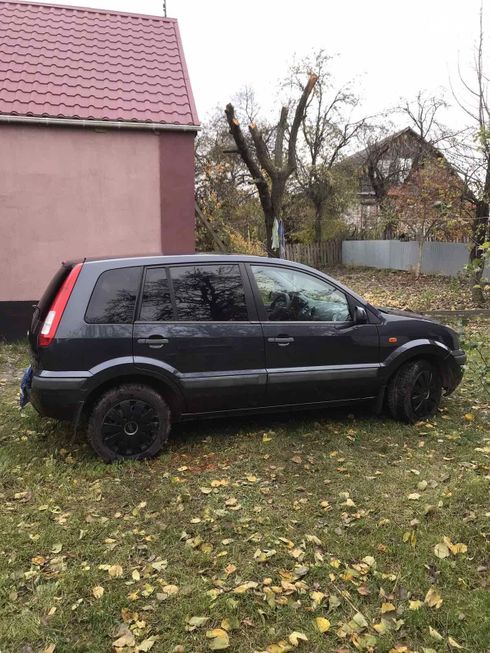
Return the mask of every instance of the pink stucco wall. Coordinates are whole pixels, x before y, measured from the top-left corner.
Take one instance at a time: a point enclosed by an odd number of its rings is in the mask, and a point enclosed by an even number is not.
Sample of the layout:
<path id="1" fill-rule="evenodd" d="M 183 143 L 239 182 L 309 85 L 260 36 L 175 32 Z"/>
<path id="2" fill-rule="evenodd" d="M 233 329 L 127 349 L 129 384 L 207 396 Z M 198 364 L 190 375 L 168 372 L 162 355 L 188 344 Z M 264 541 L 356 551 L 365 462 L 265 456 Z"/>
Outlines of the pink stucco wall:
<path id="1" fill-rule="evenodd" d="M 193 177 L 193 160 L 192 135 L 186 135 L 176 144 L 171 138 L 169 147 L 165 147 L 165 139 L 174 135 L 143 132 L 110 130 L 103 132 L 76 128 L 0 125 L 0 301 L 38 299 L 61 261 L 73 258 L 108 255 L 192 251 L 194 244 Z M 167 167 L 167 174 L 184 177 L 183 188 L 191 195 L 175 202 L 172 179 L 162 182 L 161 174 Z M 170 166 L 166 151 L 174 164 Z M 168 198 L 161 193 L 170 193 Z"/>
<path id="2" fill-rule="evenodd" d="M 189 253 L 194 251 L 195 239 L 195 206 L 194 183 L 194 134 L 165 132 L 160 135 L 160 190 L 162 225 L 161 237 L 162 251 L 171 254 Z"/>

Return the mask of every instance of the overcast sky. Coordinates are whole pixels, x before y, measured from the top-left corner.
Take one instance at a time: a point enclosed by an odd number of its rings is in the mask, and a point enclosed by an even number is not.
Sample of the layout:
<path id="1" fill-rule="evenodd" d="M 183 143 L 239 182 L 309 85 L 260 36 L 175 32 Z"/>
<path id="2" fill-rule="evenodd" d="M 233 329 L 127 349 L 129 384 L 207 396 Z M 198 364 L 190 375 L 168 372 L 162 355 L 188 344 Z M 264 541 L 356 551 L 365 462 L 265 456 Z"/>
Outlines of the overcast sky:
<path id="1" fill-rule="evenodd" d="M 255 89 L 260 104 L 265 108 L 274 106 L 277 81 L 283 77 L 294 54 L 302 56 L 319 47 L 332 54 L 338 54 L 335 66 L 336 77 L 342 81 L 354 79 L 363 100 L 365 114 L 373 114 L 396 104 L 400 97 L 414 97 L 421 88 L 437 93 L 441 89 L 445 89 L 450 100 L 449 78 L 457 79 L 458 59 L 464 72 L 471 63 L 478 32 L 480 0 L 307 0 L 247 0 L 243 3 L 224 0 L 167 0 L 167 14 L 179 20 L 188 67 L 201 122 L 217 106 L 223 107 L 236 92 L 247 85 Z M 161 0 L 64 0 L 58 4 L 82 5 L 108 9 L 162 15 Z M 490 47 L 490 1 L 482 0 L 486 11 L 484 27 Z M 446 117 L 453 121 L 462 121 L 462 116 L 454 113 Z"/>

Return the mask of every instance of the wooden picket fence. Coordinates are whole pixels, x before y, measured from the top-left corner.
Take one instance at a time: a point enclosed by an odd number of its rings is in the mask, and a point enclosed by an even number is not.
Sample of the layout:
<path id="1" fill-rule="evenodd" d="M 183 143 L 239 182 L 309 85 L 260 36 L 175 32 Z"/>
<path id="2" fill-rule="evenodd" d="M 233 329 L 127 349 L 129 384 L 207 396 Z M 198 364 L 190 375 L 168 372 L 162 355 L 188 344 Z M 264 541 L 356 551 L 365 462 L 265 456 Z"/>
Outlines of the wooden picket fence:
<path id="1" fill-rule="evenodd" d="M 318 243 L 305 244 L 301 243 L 287 244 L 285 248 L 285 258 L 293 261 L 302 263 L 317 268 L 324 268 L 331 265 L 340 264 L 342 261 L 342 240 L 338 239 L 333 239 Z"/>

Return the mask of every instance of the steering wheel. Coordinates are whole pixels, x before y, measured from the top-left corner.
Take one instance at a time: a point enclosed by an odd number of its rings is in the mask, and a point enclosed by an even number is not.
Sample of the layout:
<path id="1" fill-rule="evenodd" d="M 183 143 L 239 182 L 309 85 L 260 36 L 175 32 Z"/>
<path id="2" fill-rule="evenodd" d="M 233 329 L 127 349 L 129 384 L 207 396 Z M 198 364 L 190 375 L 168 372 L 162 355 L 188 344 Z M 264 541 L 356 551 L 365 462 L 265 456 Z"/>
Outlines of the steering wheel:
<path id="1" fill-rule="evenodd" d="M 270 306 L 270 312 L 272 312 L 278 308 L 288 310 L 291 304 L 291 298 L 287 292 L 274 292 L 275 297 L 272 300 Z"/>

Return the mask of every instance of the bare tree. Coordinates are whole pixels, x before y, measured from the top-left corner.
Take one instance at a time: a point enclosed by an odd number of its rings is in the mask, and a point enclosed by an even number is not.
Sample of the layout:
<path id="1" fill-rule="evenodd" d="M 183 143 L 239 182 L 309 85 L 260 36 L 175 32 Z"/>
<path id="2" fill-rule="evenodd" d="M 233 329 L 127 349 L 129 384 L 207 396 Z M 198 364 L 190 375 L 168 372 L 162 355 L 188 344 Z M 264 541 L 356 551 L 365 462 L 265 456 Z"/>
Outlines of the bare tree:
<path id="1" fill-rule="evenodd" d="M 296 143 L 303 118 L 306 110 L 308 99 L 317 81 L 317 74 L 311 73 L 297 104 L 291 127 L 288 131 L 288 107 L 282 107 L 279 120 L 274 130 L 274 146 L 264 138 L 264 134 L 255 121 L 249 123 L 250 142 L 243 133 L 233 105 L 229 103 L 226 107 L 225 112 L 229 127 L 238 151 L 250 174 L 252 181 L 256 186 L 264 216 L 266 235 L 266 245 L 268 253 L 273 255 L 272 244 L 272 237 L 274 218 L 280 219 L 282 212 L 287 182 L 295 170 L 297 165 Z"/>
<path id="2" fill-rule="evenodd" d="M 430 238 L 457 238 L 467 234 L 469 219 L 471 215 L 466 197 L 466 186 L 445 158 L 441 155 L 426 157 L 411 171 L 403 184 L 392 189 L 389 199 L 389 203 L 397 217 L 398 227 L 418 242 L 418 256 L 415 270 L 417 278 L 420 275 L 424 245 Z"/>
<path id="3" fill-rule="evenodd" d="M 438 95 L 432 95 L 421 90 L 413 100 L 407 99 L 403 99 L 395 111 L 400 115 L 402 119 L 408 119 L 408 123 L 420 137 L 429 143 L 435 145 L 447 136 L 447 128 L 443 126 L 439 119 L 438 115 L 441 109 L 446 109 L 448 105 L 445 99 Z"/>
<path id="4" fill-rule="evenodd" d="M 397 219 L 392 206 L 388 199 L 390 193 L 396 187 L 404 183 L 408 176 L 420 166 L 428 155 L 432 157 L 440 157 L 441 153 L 428 141 L 423 137 L 422 133 L 428 134 L 429 125 L 433 120 L 433 113 L 428 123 L 423 114 L 420 119 L 419 129 L 414 129 L 414 125 L 393 133 L 394 126 L 389 121 L 389 114 L 384 114 L 378 118 L 378 124 L 365 125 L 364 136 L 365 149 L 357 156 L 362 167 L 364 175 L 361 181 L 373 194 L 380 215 L 384 238 L 392 238 Z"/>
<path id="5" fill-rule="evenodd" d="M 352 120 L 352 113 L 359 101 L 352 91 L 349 85 L 335 88 L 330 71 L 332 57 L 320 50 L 292 65 L 286 85 L 292 90 L 304 92 L 305 86 L 303 81 L 305 72 L 314 68 L 317 73 L 318 80 L 309 98 L 306 111 L 301 124 L 301 140 L 298 148 L 300 154 L 296 171 L 296 177 L 300 190 L 313 207 L 315 241 L 320 242 L 322 238 L 322 223 L 327 205 L 335 192 L 335 176 L 332 171 L 341 158 L 344 149 L 353 141 L 364 125 L 364 120 Z"/>
<path id="6" fill-rule="evenodd" d="M 473 287 L 474 300 L 482 304 L 484 300 L 480 282 L 483 272 L 484 243 L 489 239 L 490 185 L 490 71 L 485 67 L 489 62 L 485 60 L 483 22 L 483 6 L 480 11 L 479 36 L 475 52 L 472 74 L 465 78 L 458 68 L 460 90 L 452 89 L 455 100 L 470 121 L 469 131 L 473 138 L 473 145 L 469 144 L 467 137 L 459 146 L 459 160 L 463 174 L 465 175 L 473 192 L 473 199 L 475 206 L 475 217 L 472 230 L 472 245 L 470 256 L 475 275 Z"/>
<path id="7" fill-rule="evenodd" d="M 241 232 L 246 240 L 256 240 L 263 221 L 257 218 L 260 214 L 260 207 L 247 169 L 240 157 L 229 156 L 229 152 L 236 152 L 236 148 L 229 135 L 229 129 L 221 109 L 217 110 L 205 123 L 196 141 L 196 182 L 195 194 L 198 207 L 197 238 L 199 248 L 206 251 L 218 248 L 216 236 L 229 248 L 235 246 L 228 242 L 230 233 Z M 253 112 L 250 92 L 246 91 L 237 95 L 237 101 L 240 107 L 243 99 L 244 110 Z"/>

